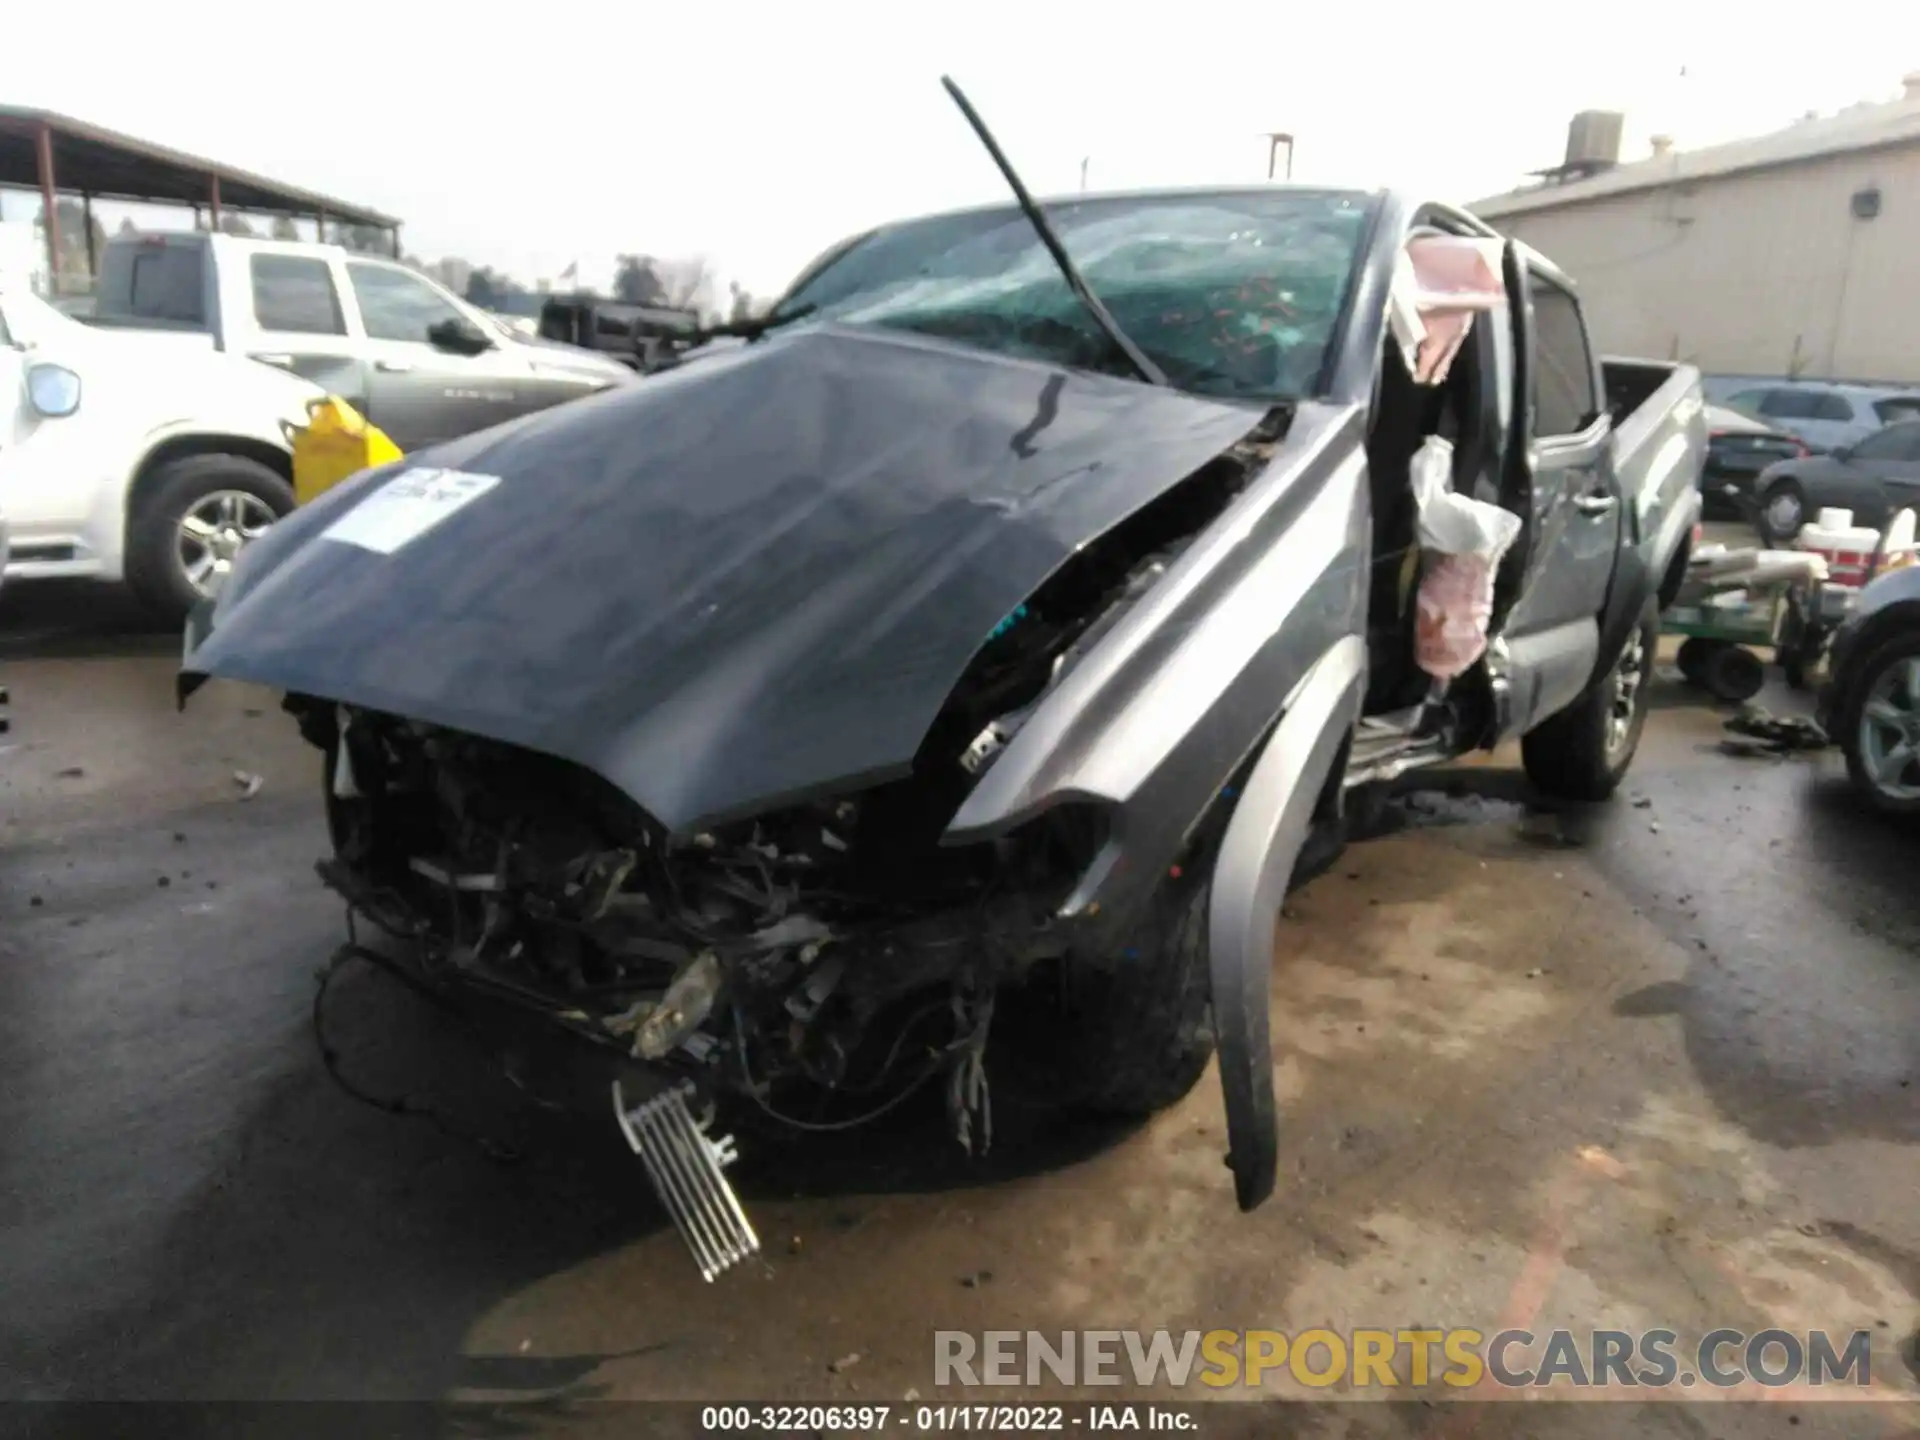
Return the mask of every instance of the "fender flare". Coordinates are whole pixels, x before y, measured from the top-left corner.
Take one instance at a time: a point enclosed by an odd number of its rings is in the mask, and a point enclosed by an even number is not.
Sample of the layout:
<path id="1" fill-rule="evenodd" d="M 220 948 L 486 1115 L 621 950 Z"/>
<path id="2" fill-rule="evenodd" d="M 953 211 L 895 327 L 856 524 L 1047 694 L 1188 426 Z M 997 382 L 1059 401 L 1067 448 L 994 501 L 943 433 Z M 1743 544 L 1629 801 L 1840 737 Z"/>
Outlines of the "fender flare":
<path id="1" fill-rule="evenodd" d="M 1638 549 L 1623 547 L 1620 551 L 1601 621 L 1594 677 L 1606 675 L 1623 652 L 1629 635 L 1639 623 L 1647 600 L 1656 593 L 1660 577 L 1649 569 L 1646 559 Z"/>
<path id="2" fill-rule="evenodd" d="M 1246 782 L 1221 841 L 1213 872 L 1208 921 L 1209 977 L 1232 1172 L 1240 1209 L 1253 1210 L 1272 1194 L 1277 1174 L 1278 1139 L 1269 1013 L 1275 925 L 1315 811 L 1334 766 L 1359 717 L 1366 684 L 1366 645 L 1360 635 L 1347 635 L 1328 648 L 1303 676 Z"/>

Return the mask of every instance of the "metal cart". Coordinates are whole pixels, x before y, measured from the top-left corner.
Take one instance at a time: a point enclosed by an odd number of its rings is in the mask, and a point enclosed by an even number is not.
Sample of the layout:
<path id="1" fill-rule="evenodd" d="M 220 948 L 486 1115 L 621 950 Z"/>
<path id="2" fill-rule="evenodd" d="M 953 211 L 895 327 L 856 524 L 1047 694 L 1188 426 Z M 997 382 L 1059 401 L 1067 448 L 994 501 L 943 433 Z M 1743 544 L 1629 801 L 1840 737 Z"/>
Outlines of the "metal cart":
<path id="1" fill-rule="evenodd" d="M 1816 597 L 1826 588 L 1824 564 L 1813 557 L 1765 552 L 1719 550 L 1701 555 L 1672 607 L 1662 616 L 1662 633 L 1684 637 L 1677 658 L 1683 677 L 1723 701 L 1736 704 L 1752 698 L 1763 686 L 1766 671 L 1755 649 L 1769 649 L 1792 676 L 1812 667 L 1830 632 Z"/>

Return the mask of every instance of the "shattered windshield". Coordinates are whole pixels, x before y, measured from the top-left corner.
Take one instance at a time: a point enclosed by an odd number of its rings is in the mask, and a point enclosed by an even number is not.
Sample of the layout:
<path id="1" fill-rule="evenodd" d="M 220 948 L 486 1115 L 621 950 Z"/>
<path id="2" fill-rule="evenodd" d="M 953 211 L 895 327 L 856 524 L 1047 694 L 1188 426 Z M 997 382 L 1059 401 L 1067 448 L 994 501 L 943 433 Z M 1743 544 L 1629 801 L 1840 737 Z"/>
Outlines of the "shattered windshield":
<path id="1" fill-rule="evenodd" d="M 1089 285 L 1129 336 L 1181 389 L 1230 399 L 1297 399 L 1319 392 L 1363 239 L 1372 201 L 1360 194 L 1279 190 L 1100 199 L 1046 205 L 1047 215 Z M 775 316 L 810 305 L 805 321 L 877 326 L 937 336 L 997 352 L 1124 375 L 1133 371 L 1070 289 L 1023 214 L 1010 208 L 914 221 L 878 230 L 840 249 L 806 275 L 776 308 Z"/>

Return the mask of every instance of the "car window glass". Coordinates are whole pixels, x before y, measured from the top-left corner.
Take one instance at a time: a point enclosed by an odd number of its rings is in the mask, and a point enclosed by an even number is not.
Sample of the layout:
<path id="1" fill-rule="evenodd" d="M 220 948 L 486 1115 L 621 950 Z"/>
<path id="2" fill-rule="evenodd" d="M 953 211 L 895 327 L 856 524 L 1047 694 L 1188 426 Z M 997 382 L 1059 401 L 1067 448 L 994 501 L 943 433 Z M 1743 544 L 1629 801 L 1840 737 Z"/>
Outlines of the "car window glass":
<path id="1" fill-rule="evenodd" d="M 317 258 L 256 253 L 249 261 L 255 319 L 261 328 L 267 331 L 344 336 L 346 327 L 328 262 Z"/>
<path id="2" fill-rule="evenodd" d="M 1763 408 L 1768 397 L 1768 391 L 1753 389 L 1740 392 L 1730 397 L 1726 403 L 1729 408 L 1736 409 L 1750 416 L 1754 416 L 1764 413 Z"/>
<path id="3" fill-rule="evenodd" d="M 1535 339 L 1534 394 L 1534 433 L 1537 438 L 1571 435 L 1582 432 L 1598 412 L 1590 349 L 1577 304 L 1570 293 L 1537 275 L 1532 278 Z"/>
<path id="4" fill-rule="evenodd" d="M 1846 396 L 1832 392 L 1814 392 L 1812 397 L 1814 404 L 1813 418 L 1823 421 L 1832 421 L 1850 424 L 1855 418 L 1852 405 Z"/>
<path id="5" fill-rule="evenodd" d="M 1912 421 L 1886 427 L 1867 436 L 1852 448 L 1850 458 L 1873 461 L 1906 461 L 1920 459 L 1920 421 Z"/>
<path id="6" fill-rule="evenodd" d="M 422 280 L 390 267 L 350 262 L 348 268 L 367 336 L 377 339 L 429 344 L 428 330 L 444 320 L 464 321 L 465 316 Z"/>
<path id="7" fill-rule="evenodd" d="M 130 242 L 118 241 L 106 247 L 99 266 L 94 313 L 107 317 L 126 317 L 196 326 L 205 324 L 205 250 L 201 245 L 172 243 L 158 238 Z"/>
<path id="8" fill-rule="evenodd" d="M 1360 195 L 1275 189 L 1145 197 L 1089 197 L 1048 205 L 1048 217 L 1076 266 L 1124 332 L 1181 390 L 1230 398 L 1268 400 L 1319 393 L 1340 338 L 1348 292 L 1367 238 L 1374 201 Z M 820 260 L 774 311 L 819 323 L 908 331 L 991 352 L 1131 377 L 1132 369 L 1071 290 L 1025 216 L 1005 206 L 902 223 L 870 233 Z"/>
<path id="9" fill-rule="evenodd" d="M 1793 419 L 1816 419 L 1818 409 L 1814 393 L 1798 390 L 1777 389 L 1766 393 L 1760 412 L 1768 418 Z"/>
<path id="10" fill-rule="evenodd" d="M 1886 398 L 1875 403 L 1872 408 L 1882 424 L 1891 424 L 1899 421 L 1920 418 L 1920 396 L 1908 397 Z"/>

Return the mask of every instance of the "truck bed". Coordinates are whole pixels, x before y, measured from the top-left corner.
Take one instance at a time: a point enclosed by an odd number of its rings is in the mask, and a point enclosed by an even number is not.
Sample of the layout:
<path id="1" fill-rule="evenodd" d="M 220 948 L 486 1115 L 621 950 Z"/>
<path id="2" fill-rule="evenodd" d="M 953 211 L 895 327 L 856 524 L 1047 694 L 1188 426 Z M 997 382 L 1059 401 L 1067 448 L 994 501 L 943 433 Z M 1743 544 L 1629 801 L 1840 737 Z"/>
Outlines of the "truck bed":
<path id="1" fill-rule="evenodd" d="M 1616 471 L 1634 542 L 1657 584 L 1683 563 L 1700 507 L 1699 477 L 1706 453 L 1707 433 L 1700 373 L 1691 364 L 1605 357 L 1602 362 L 1605 401 L 1613 423 Z"/>

